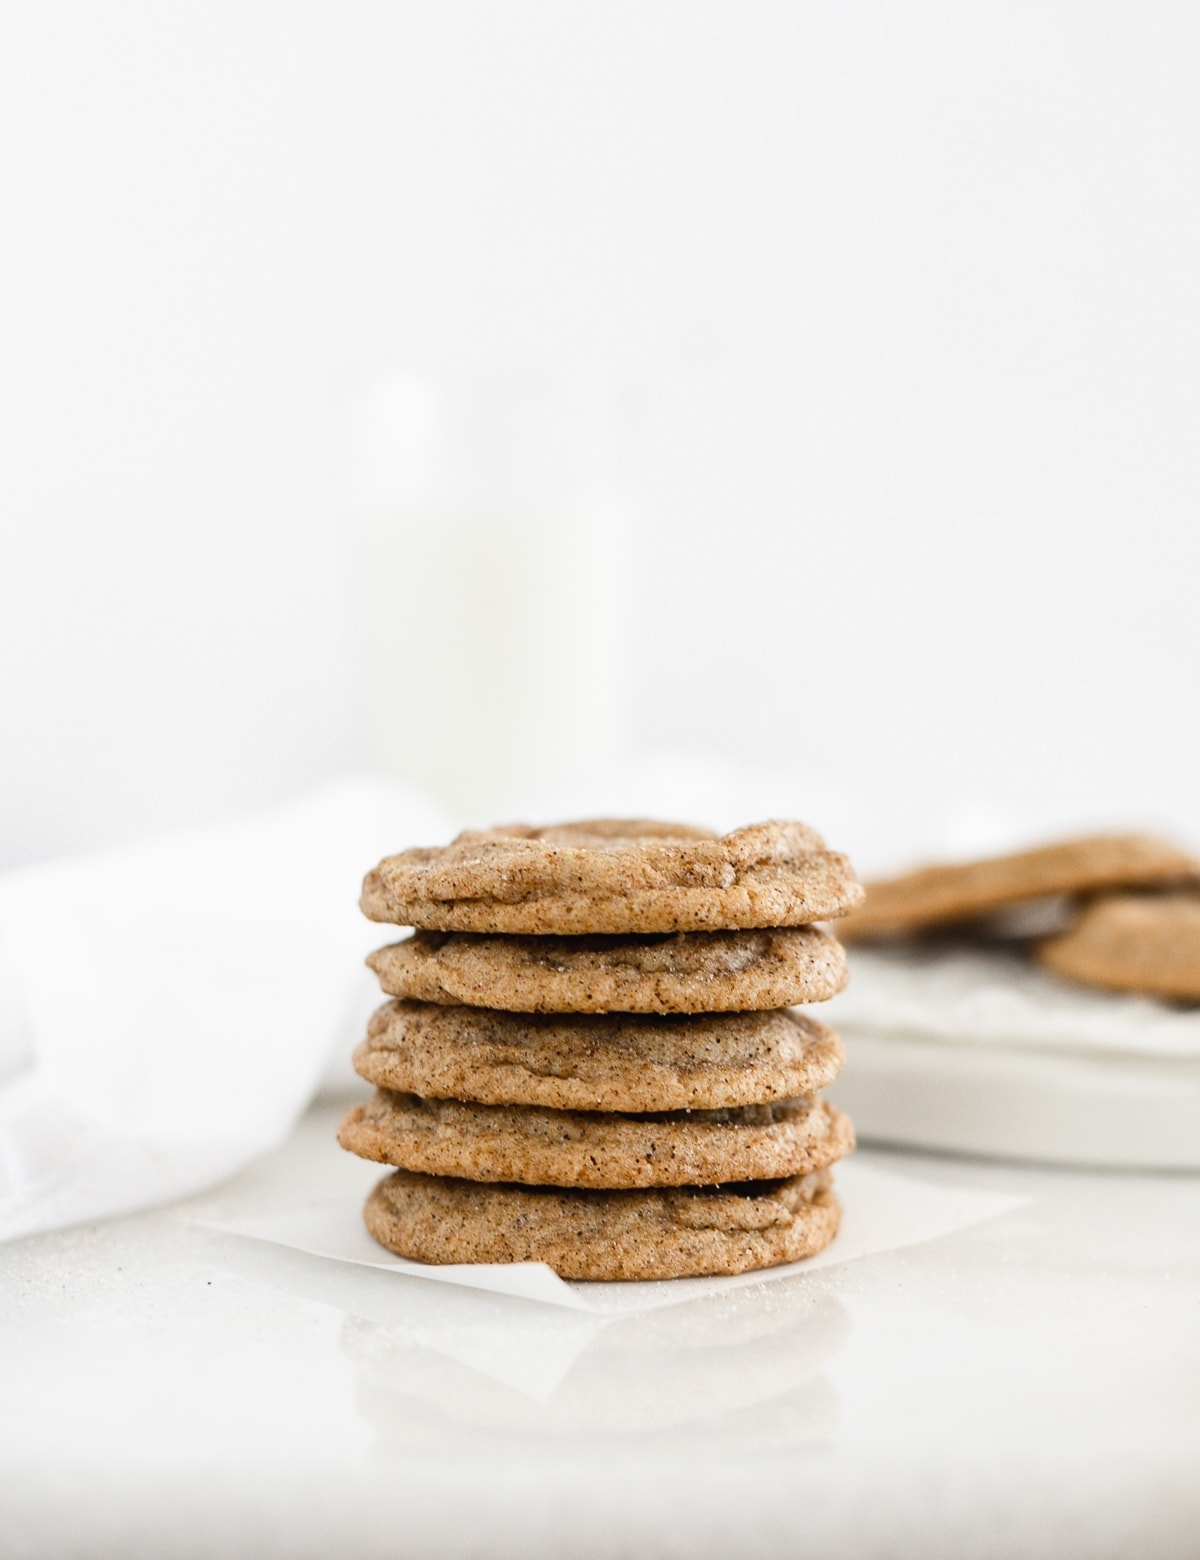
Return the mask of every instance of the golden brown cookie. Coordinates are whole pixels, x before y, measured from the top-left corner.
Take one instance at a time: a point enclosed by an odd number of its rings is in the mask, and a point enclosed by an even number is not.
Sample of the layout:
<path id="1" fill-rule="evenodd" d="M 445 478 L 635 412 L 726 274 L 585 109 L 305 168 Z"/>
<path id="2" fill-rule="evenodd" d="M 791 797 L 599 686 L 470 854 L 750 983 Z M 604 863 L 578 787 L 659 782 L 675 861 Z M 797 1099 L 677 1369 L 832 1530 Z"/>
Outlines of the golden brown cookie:
<path id="1" fill-rule="evenodd" d="M 790 1176 L 829 1165 L 853 1150 L 853 1132 L 849 1120 L 823 1101 L 805 1097 L 726 1110 L 637 1114 L 562 1111 L 538 1107 L 483 1105 L 379 1090 L 367 1104 L 350 1107 L 339 1128 L 340 1145 L 358 1156 L 417 1172 L 483 1181 L 594 1188 L 702 1185 Z"/>
<path id="2" fill-rule="evenodd" d="M 654 1279 L 747 1272 L 812 1256 L 836 1235 L 841 1213 L 827 1170 L 774 1182 L 706 1189 L 603 1191 L 508 1186 L 400 1172 L 388 1176 L 369 1194 L 363 1214 L 369 1231 L 383 1246 L 403 1256 L 428 1263 L 545 1262 L 564 1278 L 588 1280 Z"/>
<path id="3" fill-rule="evenodd" d="M 814 1093 L 834 1080 L 843 1064 L 842 1045 L 834 1032 L 810 1017 L 791 1011 L 668 1017 L 522 1014 L 394 1000 L 377 1010 L 353 1058 L 358 1074 L 379 1087 L 431 1097 L 499 1104 L 539 1105 L 561 1110 L 637 1112 L 728 1108 Z"/>
<path id="4" fill-rule="evenodd" d="M 435 929 L 512 934 L 587 934 L 796 926 L 843 915 L 860 902 L 862 892 L 845 857 L 829 851 L 815 831 L 800 823 L 768 822 L 743 828 L 721 837 L 691 826 L 638 820 L 595 820 L 538 828 L 522 825 L 461 833 L 449 847 L 412 850 L 386 858 L 365 879 L 361 906 L 369 919 Z"/>
<path id="5" fill-rule="evenodd" d="M 1200 1002 L 1200 894 L 1154 896 L 1125 895 L 1099 898 L 1084 908 L 1077 923 L 1066 932 L 1036 944 L 1035 959 L 1046 968 L 1069 979 L 1114 990 L 1188 1002 Z"/>
<path id="6" fill-rule="evenodd" d="M 401 942 L 374 952 L 367 960 L 387 994 L 430 1002 L 529 1012 L 604 1013 L 683 1013 L 761 1010 L 824 1000 L 842 990 L 846 980 L 845 956 L 839 942 L 817 926 L 792 928 L 615 936 L 507 936 L 419 931 Z"/>
<path id="7" fill-rule="evenodd" d="M 1200 861 L 1166 842 L 1142 835 L 1112 835 L 1079 838 L 1019 853 L 975 861 L 927 867 L 890 880 L 868 884 L 866 902 L 839 925 L 839 937 L 848 942 L 901 934 L 978 918 L 1007 907 L 1053 896 L 1077 896 L 1124 887 L 1151 887 L 1200 881 Z"/>

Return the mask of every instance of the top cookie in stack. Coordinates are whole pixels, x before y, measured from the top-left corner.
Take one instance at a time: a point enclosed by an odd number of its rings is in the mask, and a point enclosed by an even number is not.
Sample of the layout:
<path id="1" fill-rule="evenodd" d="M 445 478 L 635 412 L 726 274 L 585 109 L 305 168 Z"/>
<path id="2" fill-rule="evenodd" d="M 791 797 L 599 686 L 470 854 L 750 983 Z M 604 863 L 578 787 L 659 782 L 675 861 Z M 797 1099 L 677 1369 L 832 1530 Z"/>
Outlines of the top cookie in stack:
<path id="1" fill-rule="evenodd" d="M 817 1096 L 841 1068 L 842 1050 L 833 1031 L 787 1007 L 832 997 L 846 980 L 841 946 L 814 922 L 843 916 L 863 898 L 849 865 L 804 824 L 772 822 L 724 835 L 675 824 L 602 820 L 537 829 L 523 826 L 465 833 L 444 849 L 413 850 L 385 859 L 365 880 L 362 907 L 370 919 L 414 926 L 415 934 L 369 958 L 391 1000 L 375 1014 L 354 1065 L 378 1093 L 344 1118 L 338 1138 L 351 1152 L 399 1167 L 367 1199 L 367 1226 L 382 1243 L 406 1256 L 433 1262 L 545 1260 L 566 1278 L 652 1278 L 744 1271 L 810 1255 L 831 1240 L 840 1217 L 827 1168 L 853 1146 L 851 1123 Z"/>

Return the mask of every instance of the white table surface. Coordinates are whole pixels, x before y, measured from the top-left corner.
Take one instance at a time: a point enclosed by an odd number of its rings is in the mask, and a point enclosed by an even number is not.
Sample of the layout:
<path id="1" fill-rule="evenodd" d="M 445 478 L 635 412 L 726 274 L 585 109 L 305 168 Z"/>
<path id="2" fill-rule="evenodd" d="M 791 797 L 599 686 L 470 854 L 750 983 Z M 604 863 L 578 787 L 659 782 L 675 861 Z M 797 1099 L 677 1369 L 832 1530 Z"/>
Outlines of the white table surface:
<path id="1" fill-rule="evenodd" d="M 234 1219 L 368 1186 L 379 1172 L 344 1155 L 333 1142 L 336 1108 L 316 1107 L 281 1150 L 219 1190 L 183 1205 L 0 1247 L 0 1555 L 154 1556 L 743 1556 L 1121 1556 L 1200 1556 L 1200 1177 L 1084 1173 L 908 1155 L 870 1155 L 909 1174 L 1030 1197 L 1020 1209 L 935 1242 L 597 1327 L 583 1341 L 562 1331 L 580 1320 L 522 1302 L 330 1262 L 196 1227 L 195 1218 Z M 547 1355 L 577 1358 L 541 1399 L 471 1365 L 473 1341 L 499 1326 L 545 1335 Z"/>

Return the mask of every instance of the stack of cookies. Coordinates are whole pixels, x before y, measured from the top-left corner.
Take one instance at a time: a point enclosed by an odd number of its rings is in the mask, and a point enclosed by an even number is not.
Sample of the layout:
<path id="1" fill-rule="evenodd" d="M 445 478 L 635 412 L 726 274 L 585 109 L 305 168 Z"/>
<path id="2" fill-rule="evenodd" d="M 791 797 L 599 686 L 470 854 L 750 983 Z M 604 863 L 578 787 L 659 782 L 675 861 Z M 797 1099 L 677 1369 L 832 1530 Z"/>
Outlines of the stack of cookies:
<path id="1" fill-rule="evenodd" d="M 543 1261 L 569 1279 L 627 1279 L 742 1272 L 810 1256 L 832 1240 L 841 1217 L 828 1168 L 854 1146 L 851 1122 L 818 1096 L 842 1067 L 842 1046 L 831 1029 L 789 1007 L 831 998 L 846 982 L 839 942 L 815 923 L 844 915 L 863 899 L 848 863 L 804 824 L 772 822 L 724 835 L 677 824 L 602 820 L 543 828 L 515 827 L 461 834 L 448 848 L 411 850 L 384 860 L 366 879 L 361 907 L 370 919 L 417 928 L 407 939 L 377 951 L 368 961 L 391 1000 L 376 1012 L 353 1062 L 377 1094 L 344 1116 L 338 1139 L 351 1153 L 397 1167 L 368 1197 L 364 1218 L 375 1239 L 403 1256 L 434 1263 Z"/>

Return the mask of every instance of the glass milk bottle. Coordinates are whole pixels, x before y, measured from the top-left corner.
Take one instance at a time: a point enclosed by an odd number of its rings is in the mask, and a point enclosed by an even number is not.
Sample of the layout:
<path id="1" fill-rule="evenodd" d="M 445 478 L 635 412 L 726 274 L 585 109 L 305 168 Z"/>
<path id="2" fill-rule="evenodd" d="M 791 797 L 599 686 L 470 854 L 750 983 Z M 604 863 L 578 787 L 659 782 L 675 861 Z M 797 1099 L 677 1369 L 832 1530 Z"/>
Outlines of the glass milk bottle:
<path id="1" fill-rule="evenodd" d="M 449 384 L 401 376 L 379 384 L 359 407 L 356 431 L 371 754 L 377 770 L 422 789 L 463 825 L 503 821 L 526 795 L 583 765 L 604 761 L 622 740 L 630 515 L 618 452 L 618 403 L 610 388 L 594 383 L 498 379 Z"/>

